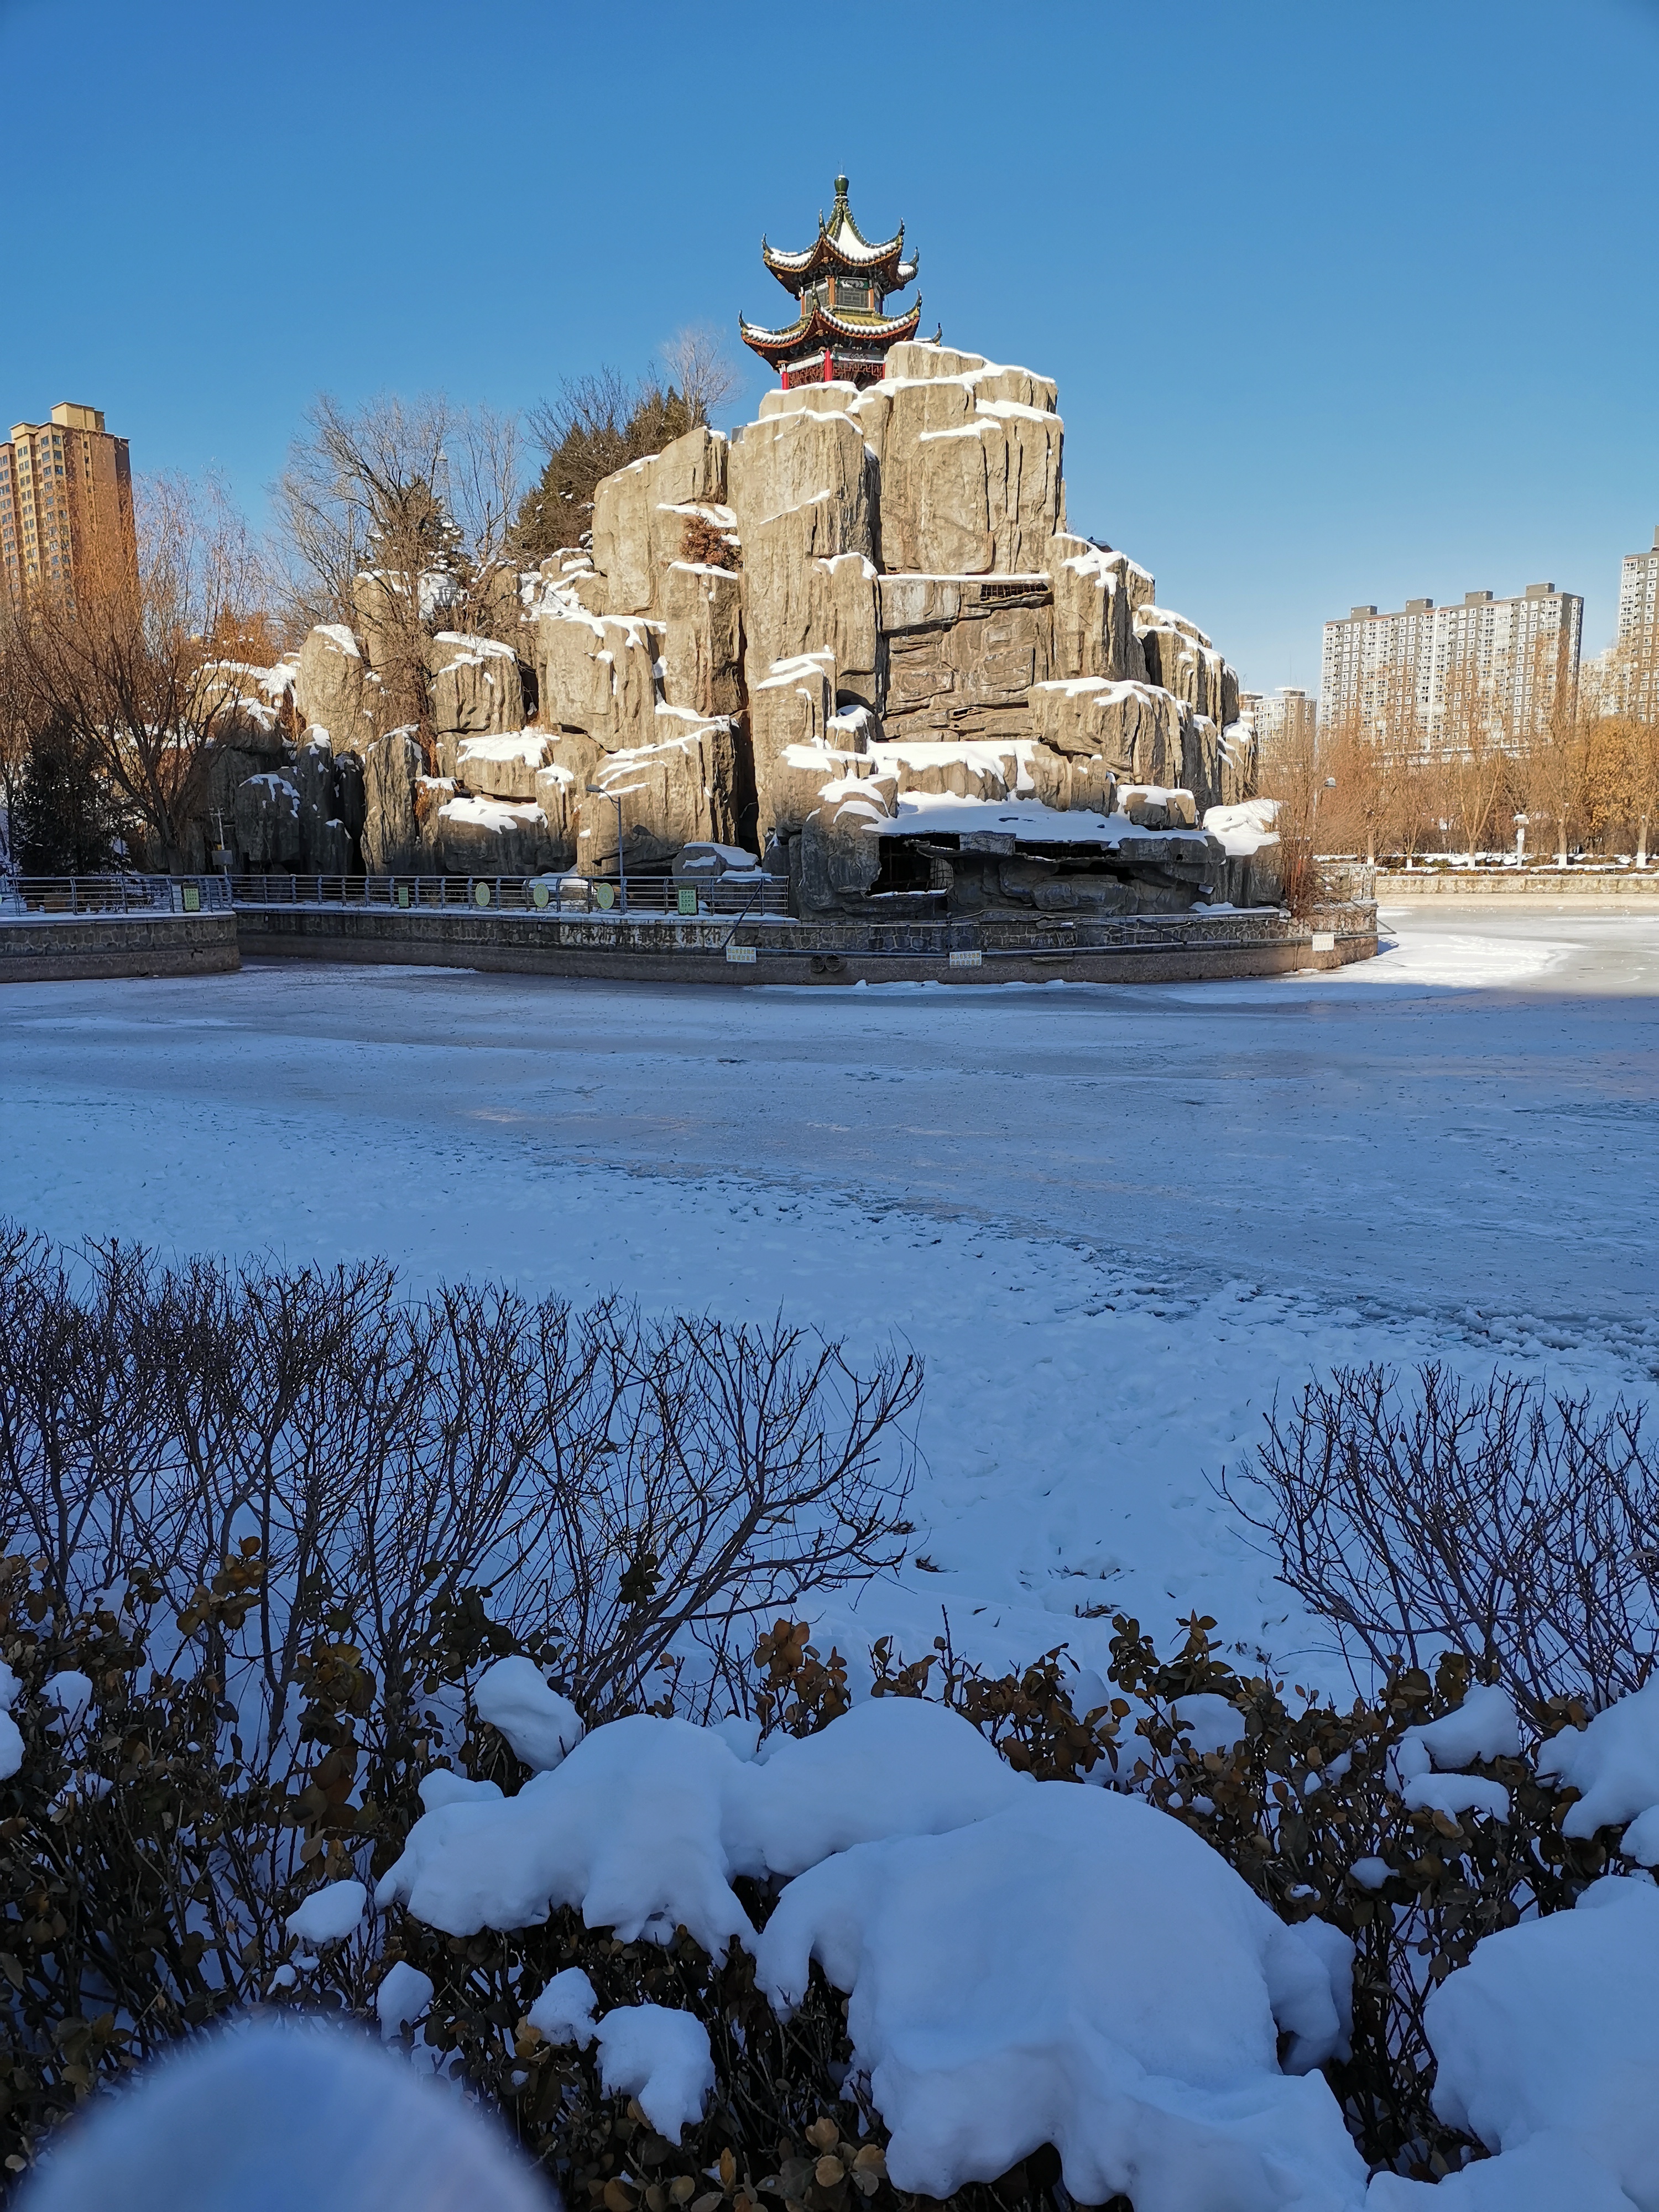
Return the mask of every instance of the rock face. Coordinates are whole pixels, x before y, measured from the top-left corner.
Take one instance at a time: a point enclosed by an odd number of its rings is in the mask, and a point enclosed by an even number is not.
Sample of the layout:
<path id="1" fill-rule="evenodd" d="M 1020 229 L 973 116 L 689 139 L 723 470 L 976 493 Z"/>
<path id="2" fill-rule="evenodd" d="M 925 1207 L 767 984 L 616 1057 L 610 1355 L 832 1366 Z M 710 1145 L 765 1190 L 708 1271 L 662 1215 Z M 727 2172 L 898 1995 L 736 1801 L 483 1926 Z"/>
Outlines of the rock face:
<path id="1" fill-rule="evenodd" d="M 441 632 L 428 647 L 433 724 L 441 738 L 501 733 L 521 728 L 525 720 L 523 692 L 516 654 L 512 647 L 491 640 Z"/>
<path id="2" fill-rule="evenodd" d="M 496 639 L 435 630 L 444 594 L 422 592 L 429 717 L 420 728 L 388 730 L 388 694 L 405 696 L 390 657 L 408 643 L 381 577 L 357 580 L 356 627 L 314 629 L 290 669 L 210 672 L 255 733 L 223 769 L 247 864 L 394 873 L 420 868 L 502 876 L 549 866 L 615 867 L 619 830 L 628 866 L 665 872 L 687 846 L 759 852 L 788 870 L 802 911 L 963 912 L 1171 909 L 1234 878 L 1251 881 L 1199 829 L 1206 810 L 1253 799 L 1257 757 L 1233 672 L 1197 624 L 1159 605 L 1154 579 L 1121 552 L 1067 532 L 1059 393 L 1051 380 L 964 351 L 914 342 L 893 346 L 879 383 L 825 383 L 767 393 L 754 420 L 728 438 L 702 426 L 600 483 L 589 540 L 550 556 L 533 576 L 503 574 L 487 614 Z M 293 748 L 283 735 L 295 723 L 327 738 Z"/>
<path id="3" fill-rule="evenodd" d="M 610 753 L 594 773 L 598 793 L 580 797 L 575 857 L 580 872 L 596 875 L 615 870 L 617 850 L 618 801 L 624 859 L 629 866 L 646 868 L 670 861 L 684 845 L 696 843 L 735 844 L 740 798 L 738 763 L 732 726 L 726 720 L 702 721 L 683 709 L 659 709 L 659 741 L 647 748 Z"/>
<path id="4" fill-rule="evenodd" d="M 380 736 L 385 717 L 384 689 L 368 665 L 352 631 L 343 625 L 322 625 L 311 630 L 301 649 L 295 686 L 295 704 L 303 723 L 325 731 L 335 752 L 362 752 Z"/>

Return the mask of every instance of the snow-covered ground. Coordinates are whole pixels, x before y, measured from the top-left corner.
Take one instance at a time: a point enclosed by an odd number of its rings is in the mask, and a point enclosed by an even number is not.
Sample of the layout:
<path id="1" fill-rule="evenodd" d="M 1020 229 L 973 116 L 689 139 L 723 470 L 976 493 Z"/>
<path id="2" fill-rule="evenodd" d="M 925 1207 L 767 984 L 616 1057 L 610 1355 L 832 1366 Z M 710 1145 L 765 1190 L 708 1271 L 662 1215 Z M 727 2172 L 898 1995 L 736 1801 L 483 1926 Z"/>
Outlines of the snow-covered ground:
<path id="1" fill-rule="evenodd" d="M 946 1608 L 958 1644 L 1010 1661 L 1066 1638 L 1079 1658 L 1099 1656 L 1117 1607 L 1164 1631 L 1195 1605 L 1304 1680 L 1322 1674 L 1314 1640 L 1209 1485 L 1256 1433 L 1273 1395 L 1343 1359 L 1443 1356 L 1475 1372 L 1499 1359 L 1581 1387 L 1650 1389 L 1659 1355 L 1653 1297 L 1659 1181 L 1659 919 L 1402 911 L 1384 918 L 1397 940 L 1376 962 L 1336 975 L 1197 987 L 670 990 L 432 971 L 269 966 L 203 980 L 13 987 L 0 998 L 0 1210 L 66 1241 L 116 1233 L 175 1250 L 269 1251 L 295 1261 L 391 1253 L 416 1283 L 465 1271 L 581 1297 L 617 1287 L 648 1303 L 805 1321 L 864 1346 L 887 1334 L 915 1345 L 927 1362 L 914 1570 L 823 1625 L 854 1650 L 890 1629 L 908 1650 L 925 1650 Z"/>

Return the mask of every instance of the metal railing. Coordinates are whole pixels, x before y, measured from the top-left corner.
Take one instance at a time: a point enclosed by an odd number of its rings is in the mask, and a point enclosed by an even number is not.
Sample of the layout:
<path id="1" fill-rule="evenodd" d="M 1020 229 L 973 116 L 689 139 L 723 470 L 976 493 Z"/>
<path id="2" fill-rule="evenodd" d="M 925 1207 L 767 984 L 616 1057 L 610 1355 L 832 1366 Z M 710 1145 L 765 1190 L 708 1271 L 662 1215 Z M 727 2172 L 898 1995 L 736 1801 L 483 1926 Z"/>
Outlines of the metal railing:
<path id="1" fill-rule="evenodd" d="M 615 877 L 537 876 L 342 876 L 273 872 L 239 874 L 228 878 L 230 897 L 237 906 L 348 908 L 400 911 L 498 911 L 550 915 L 604 915 L 614 919 L 750 918 L 788 915 L 787 878 L 757 875 L 693 883 L 629 875 L 624 909 L 621 882 Z"/>
<path id="2" fill-rule="evenodd" d="M 0 921 L 114 915 L 190 914 L 228 911 L 233 902 L 228 878 L 211 875 L 176 877 L 111 873 L 47 878 L 0 875 Z"/>

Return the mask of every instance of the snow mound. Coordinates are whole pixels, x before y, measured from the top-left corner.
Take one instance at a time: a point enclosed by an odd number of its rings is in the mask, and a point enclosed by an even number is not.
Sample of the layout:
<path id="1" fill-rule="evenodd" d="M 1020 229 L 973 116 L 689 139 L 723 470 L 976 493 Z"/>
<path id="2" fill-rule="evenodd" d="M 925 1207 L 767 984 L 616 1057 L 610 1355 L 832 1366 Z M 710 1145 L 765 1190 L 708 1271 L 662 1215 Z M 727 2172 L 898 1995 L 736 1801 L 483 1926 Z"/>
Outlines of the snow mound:
<path id="1" fill-rule="evenodd" d="M 650 2004 L 612 2009 L 599 2023 L 597 2030 L 602 2083 L 607 2092 L 636 2096 L 652 2125 L 674 2142 L 679 2140 L 683 2129 L 702 2117 L 705 2100 L 714 2087 L 714 2071 L 707 2030 L 693 2015 Z"/>
<path id="2" fill-rule="evenodd" d="M 142 2076 L 132 2093 L 93 2101 L 21 2193 L 21 2212 L 85 2212 L 94 2205 L 132 2212 L 251 2212 L 254 2207 L 304 2205 L 308 2212 L 453 2212 L 458 2206 L 489 2206 L 491 2212 L 552 2212 L 557 2201 L 514 2156 L 500 2131 L 447 2089 L 420 2081 L 401 2058 L 377 2049 L 367 2038 L 332 2027 L 264 2020 L 193 2041 Z"/>
<path id="3" fill-rule="evenodd" d="M 364 1884 L 349 1878 L 322 1887 L 307 1896 L 285 1923 L 289 1934 L 306 1945 L 322 1946 L 345 1940 L 361 1926 L 368 1900 Z"/>
<path id="4" fill-rule="evenodd" d="M 529 1658 L 516 1655 L 495 1662 L 480 1678 L 473 1695 L 479 1716 L 499 1729 L 522 1763 L 538 1771 L 551 1771 L 573 1749 L 583 1733 L 583 1724 L 572 1702 L 551 1688 Z"/>
<path id="5" fill-rule="evenodd" d="M 1610 1877 L 1591 1886 L 1576 1909 L 1489 1935 L 1428 1999 L 1424 2021 L 1438 2063 L 1433 2106 L 1443 2121 L 1476 2136 L 1498 2155 L 1438 2185 L 1446 2212 L 1650 2212 L 1659 2204 L 1659 1891 L 1645 1879 Z M 1370 2212 L 1432 2212 L 1427 2186 L 1379 2180 L 1371 2191 Z"/>
<path id="6" fill-rule="evenodd" d="M 889 1698 L 860 1705 L 811 1739 L 783 1741 L 763 1763 L 743 1759 L 720 1733 L 681 1721 L 635 1715 L 596 1729 L 554 1770 L 536 1774 L 514 1798 L 441 1804 L 418 1820 L 375 1893 L 379 1905 L 401 1900 L 416 1917 L 453 1936 L 537 1924 L 558 1905 L 579 1906 L 587 1925 L 612 1927 L 621 1940 L 668 1940 L 681 1923 L 717 1958 L 734 1936 L 752 1948 L 756 1933 L 730 1885 L 736 1875 L 793 1875 L 831 1852 L 878 1838 L 939 1832 L 986 1816 L 1029 1788 L 970 1724 L 945 1708 L 919 1700 Z"/>
<path id="7" fill-rule="evenodd" d="M 971 2180 L 998 2175 L 1046 2142 L 1060 2150 L 1067 2191 L 1086 2204 L 1132 2192 L 1137 2212 L 1223 2212 L 1223 2207 L 1334 2209 L 1362 2203 L 1365 2173 L 1323 2077 L 1288 2078 L 1279 2071 L 1275 2041 L 1285 2032 L 1297 2067 L 1312 2067 L 1339 2046 L 1343 2027 L 1328 1966 L 1318 1950 L 1277 1918 L 1200 1837 L 1139 1801 L 1063 1784 L 1032 1784 L 1002 1811 L 950 1832 L 863 1844 L 804 1873 L 782 1893 L 758 1945 L 758 1978 L 781 2012 L 800 2000 L 812 1959 L 848 1997 L 854 2057 L 892 2133 L 887 2169 L 899 2190 L 943 2197 Z"/>

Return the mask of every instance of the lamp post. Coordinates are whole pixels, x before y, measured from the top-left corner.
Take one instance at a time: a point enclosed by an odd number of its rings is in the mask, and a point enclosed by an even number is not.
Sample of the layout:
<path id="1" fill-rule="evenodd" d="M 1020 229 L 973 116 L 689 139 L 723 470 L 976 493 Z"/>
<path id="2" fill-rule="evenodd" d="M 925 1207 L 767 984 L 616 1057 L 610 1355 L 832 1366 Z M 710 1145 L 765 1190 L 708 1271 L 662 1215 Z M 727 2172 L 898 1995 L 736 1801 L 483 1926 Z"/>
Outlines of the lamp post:
<path id="1" fill-rule="evenodd" d="M 628 910 L 628 897 L 623 844 L 623 811 L 620 796 L 591 783 L 586 788 L 588 795 L 596 795 L 610 799 L 616 808 L 617 828 L 617 859 L 620 890 L 620 910 L 625 915 Z"/>

